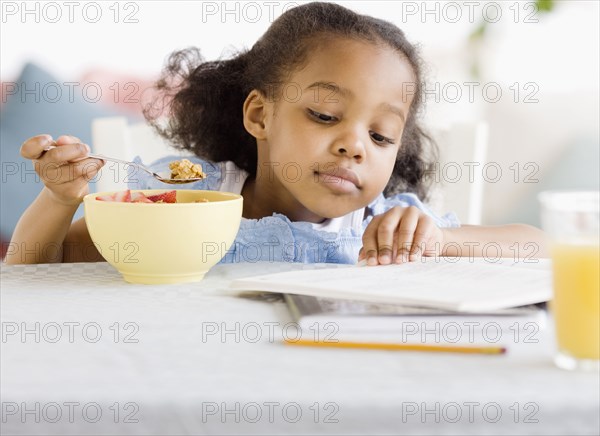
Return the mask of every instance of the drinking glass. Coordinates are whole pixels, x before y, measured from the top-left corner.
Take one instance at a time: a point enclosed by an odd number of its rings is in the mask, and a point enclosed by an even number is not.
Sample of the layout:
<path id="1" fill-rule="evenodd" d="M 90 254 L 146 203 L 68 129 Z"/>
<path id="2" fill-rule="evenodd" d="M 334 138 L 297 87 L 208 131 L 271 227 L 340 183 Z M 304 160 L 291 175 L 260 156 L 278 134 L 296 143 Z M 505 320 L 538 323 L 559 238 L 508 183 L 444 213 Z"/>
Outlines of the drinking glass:
<path id="1" fill-rule="evenodd" d="M 549 236 L 553 275 L 553 299 L 550 305 L 555 324 L 558 353 L 555 358 L 556 365 L 561 368 L 571 370 L 580 369 L 597 371 L 600 367 L 600 289 L 599 280 L 600 274 L 599 197 L 600 191 L 547 191 L 539 194 L 541 209 L 542 227 Z"/>

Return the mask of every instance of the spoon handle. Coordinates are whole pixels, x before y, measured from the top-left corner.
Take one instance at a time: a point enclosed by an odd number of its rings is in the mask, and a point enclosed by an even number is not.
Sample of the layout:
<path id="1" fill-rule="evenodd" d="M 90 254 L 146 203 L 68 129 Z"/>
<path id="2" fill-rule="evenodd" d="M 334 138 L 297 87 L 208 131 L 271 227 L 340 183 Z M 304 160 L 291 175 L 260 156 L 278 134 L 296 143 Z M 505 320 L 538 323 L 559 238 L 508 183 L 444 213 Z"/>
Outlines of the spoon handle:
<path id="1" fill-rule="evenodd" d="M 158 175 L 142 165 L 134 162 L 128 161 L 123 160 L 112 157 L 105 156 L 100 154 L 89 153 L 86 157 L 99 159 L 101 160 L 110 161 L 126 165 L 131 165 L 136 167 L 146 172 L 156 178 L 161 178 Z M 44 153 L 57 147 L 54 145 L 50 145 L 43 149 Z"/>

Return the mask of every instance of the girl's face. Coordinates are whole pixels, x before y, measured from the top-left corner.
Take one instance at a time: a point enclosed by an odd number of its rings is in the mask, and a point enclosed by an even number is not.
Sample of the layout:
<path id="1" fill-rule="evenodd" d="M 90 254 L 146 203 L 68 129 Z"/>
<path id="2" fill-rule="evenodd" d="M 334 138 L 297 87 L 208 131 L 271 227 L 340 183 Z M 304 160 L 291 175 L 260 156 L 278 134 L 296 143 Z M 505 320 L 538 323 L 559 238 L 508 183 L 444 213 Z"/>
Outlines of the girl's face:
<path id="1" fill-rule="evenodd" d="M 258 141 L 258 163 L 257 184 L 268 184 L 272 197 L 284 204 L 306 209 L 298 212 L 282 210 L 290 215 L 311 217 L 315 221 L 324 218 L 338 217 L 366 206 L 382 192 L 391 176 L 412 99 L 414 73 L 407 60 L 387 46 L 347 39 L 336 39 L 334 43 L 319 44 L 309 55 L 308 64 L 293 73 L 276 98 L 266 103 L 264 123 L 264 139 Z"/>

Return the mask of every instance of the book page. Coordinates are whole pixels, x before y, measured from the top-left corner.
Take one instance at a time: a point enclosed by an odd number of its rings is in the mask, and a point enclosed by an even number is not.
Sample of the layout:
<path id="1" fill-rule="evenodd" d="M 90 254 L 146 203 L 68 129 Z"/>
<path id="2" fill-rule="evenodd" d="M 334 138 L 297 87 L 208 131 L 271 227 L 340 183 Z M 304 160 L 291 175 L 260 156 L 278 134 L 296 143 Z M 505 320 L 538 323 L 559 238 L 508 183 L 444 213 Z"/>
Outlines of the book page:
<path id="1" fill-rule="evenodd" d="M 542 268 L 516 268 L 504 265 L 465 259 L 432 258 L 428 260 L 403 264 L 371 267 L 355 267 L 297 271 L 245 278 L 233 281 L 232 288 L 237 290 L 278 292 L 332 298 L 353 299 L 366 302 L 403 304 L 467 312 L 494 310 L 548 301 L 551 297 L 551 272 L 548 264 Z"/>

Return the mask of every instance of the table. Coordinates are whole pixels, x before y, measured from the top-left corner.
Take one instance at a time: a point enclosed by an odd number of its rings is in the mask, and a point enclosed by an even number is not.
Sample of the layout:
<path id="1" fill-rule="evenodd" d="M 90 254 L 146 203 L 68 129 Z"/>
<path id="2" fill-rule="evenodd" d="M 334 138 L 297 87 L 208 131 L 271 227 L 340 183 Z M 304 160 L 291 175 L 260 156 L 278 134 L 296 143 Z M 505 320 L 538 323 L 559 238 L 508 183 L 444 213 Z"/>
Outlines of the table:
<path id="1" fill-rule="evenodd" d="M 400 352 L 289 347 L 280 343 L 291 318 L 281 298 L 242 298 L 231 295 L 226 286 L 232 278 L 308 267 L 304 265 L 275 263 L 216 265 L 202 282 L 182 285 L 128 285 L 108 263 L 1 266 L 1 372 L 2 434 L 474 434 L 599 434 L 600 380 L 598 373 L 569 373 L 553 367 L 554 341 L 551 327 L 539 333 L 539 342 L 527 343 L 521 339 L 511 343 L 508 354 L 493 356 L 444 353 Z"/>

